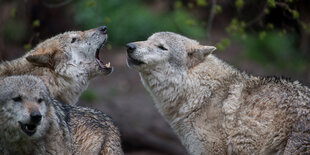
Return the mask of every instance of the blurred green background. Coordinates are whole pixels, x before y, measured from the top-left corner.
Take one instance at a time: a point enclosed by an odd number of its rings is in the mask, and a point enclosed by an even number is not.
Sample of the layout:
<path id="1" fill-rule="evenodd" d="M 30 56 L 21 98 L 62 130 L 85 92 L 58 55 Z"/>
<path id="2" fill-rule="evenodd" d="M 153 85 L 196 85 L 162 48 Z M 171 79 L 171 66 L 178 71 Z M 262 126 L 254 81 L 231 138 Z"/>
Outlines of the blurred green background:
<path id="1" fill-rule="evenodd" d="M 163 31 L 173 31 L 197 40 L 202 44 L 217 46 L 217 50 L 214 54 L 240 69 L 255 75 L 265 76 L 272 75 L 290 77 L 294 80 L 298 80 L 310 86 L 310 0 L 195 0 L 90 0 L 0 0 L 0 60 L 10 60 L 19 57 L 42 41 L 57 34 L 67 31 L 78 30 L 84 30 L 106 25 L 108 29 L 109 40 L 103 55 L 104 59 L 111 61 L 115 69 L 111 76 L 98 79 L 81 97 L 80 105 L 90 106 L 101 110 L 109 114 L 119 124 L 122 134 L 123 146 L 126 154 L 186 154 L 174 134 L 152 105 L 152 101 L 141 84 L 137 73 L 129 69 L 126 65 L 126 54 L 124 45 L 129 42 L 144 40 L 154 32 Z"/>
<path id="2" fill-rule="evenodd" d="M 1 46 L 10 45 L 22 45 L 26 51 L 33 47 L 42 40 L 58 33 L 70 30 L 83 30 L 93 28 L 102 25 L 107 25 L 109 29 L 109 48 L 122 46 L 127 43 L 133 41 L 146 39 L 151 34 L 158 31 L 171 31 L 185 35 L 192 38 L 197 39 L 204 43 L 208 43 L 216 45 L 219 51 L 229 52 L 232 45 L 237 45 L 242 55 L 238 57 L 238 61 L 245 59 L 251 60 L 258 65 L 269 71 L 278 71 L 286 73 L 292 72 L 302 76 L 303 72 L 309 71 L 309 49 L 310 19 L 309 10 L 310 2 L 305 0 L 255 0 L 251 1 L 239 0 L 222 1 L 216 0 L 172 0 L 168 1 L 160 0 L 133 0 L 129 1 L 119 0 L 81 0 L 77 1 L 69 0 L 30 0 L 22 1 L 2 0 L 0 3 L 2 9 L 1 14 Z M 2 48 L 1 53 L 8 51 Z"/>

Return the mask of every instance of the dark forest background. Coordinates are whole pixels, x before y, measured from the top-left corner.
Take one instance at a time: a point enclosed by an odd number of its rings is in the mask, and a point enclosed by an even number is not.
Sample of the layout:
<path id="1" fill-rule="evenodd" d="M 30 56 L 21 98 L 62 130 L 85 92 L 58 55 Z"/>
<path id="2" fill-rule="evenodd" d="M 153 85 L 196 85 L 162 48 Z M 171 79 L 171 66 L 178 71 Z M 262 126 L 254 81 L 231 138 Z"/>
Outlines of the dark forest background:
<path id="1" fill-rule="evenodd" d="M 165 154 L 178 155 L 187 154 L 169 126 L 157 112 L 150 97 L 141 84 L 137 73 L 126 66 L 126 54 L 124 45 L 129 42 L 145 39 L 154 32 L 163 31 L 172 31 L 198 40 L 201 44 L 217 46 L 217 50 L 214 54 L 238 68 L 254 75 L 265 76 L 273 75 L 289 77 L 293 80 L 298 80 L 309 86 L 310 78 L 310 0 L 143 0 L 36 0 L 0 0 L 0 60 L 11 60 L 21 56 L 41 41 L 60 33 L 75 30 L 84 30 L 104 25 L 108 27 L 109 42 L 101 56 L 106 62 L 110 61 L 115 70 L 110 76 L 98 78 L 91 82 L 89 89 L 83 93 L 78 104 L 99 109 L 109 114 L 120 128 L 122 135 L 123 147 L 126 154 L 135 155 L 161 155 Z"/>

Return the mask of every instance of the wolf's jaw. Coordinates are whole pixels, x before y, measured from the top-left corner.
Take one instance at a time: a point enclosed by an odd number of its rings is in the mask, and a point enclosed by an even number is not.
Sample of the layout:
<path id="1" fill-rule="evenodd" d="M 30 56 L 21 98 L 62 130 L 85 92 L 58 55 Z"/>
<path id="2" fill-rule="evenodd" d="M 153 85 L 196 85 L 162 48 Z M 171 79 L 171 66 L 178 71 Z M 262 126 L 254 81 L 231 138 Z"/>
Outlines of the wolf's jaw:
<path id="1" fill-rule="evenodd" d="M 19 123 L 21 128 L 23 132 L 27 134 L 29 136 L 31 136 L 36 133 L 37 128 L 38 124 L 37 125 L 35 124 L 27 124 L 21 123 L 19 120 L 18 124 Z"/>
<path id="2" fill-rule="evenodd" d="M 104 43 L 96 50 L 95 59 L 100 68 L 103 69 L 106 74 L 110 74 L 112 71 L 111 63 L 109 62 L 106 64 L 105 65 L 101 59 L 100 61 L 99 52 L 100 54 L 100 49 L 104 46 L 105 40 Z"/>
<path id="3" fill-rule="evenodd" d="M 144 62 L 133 58 L 132 56 L 128 55 L 127 59 L 128 65 L 131 65 L 129 66 L 134 65 L 139 66 L 143 64 L 147 64 Z"/>

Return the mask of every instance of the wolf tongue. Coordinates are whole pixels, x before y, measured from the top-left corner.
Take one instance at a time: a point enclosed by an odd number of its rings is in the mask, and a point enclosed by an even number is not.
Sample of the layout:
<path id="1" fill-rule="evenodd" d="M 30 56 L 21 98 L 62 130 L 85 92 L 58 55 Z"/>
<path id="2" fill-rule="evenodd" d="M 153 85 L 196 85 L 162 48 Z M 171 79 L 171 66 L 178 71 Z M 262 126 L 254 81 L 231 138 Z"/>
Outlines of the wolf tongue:
<path id="1" fill-rule="evenodd" d="M 96 59 L 97 63 L 99 64 L 101 68 L 106 68 L 106 67 L 102 61 L 98 59 Z"/>

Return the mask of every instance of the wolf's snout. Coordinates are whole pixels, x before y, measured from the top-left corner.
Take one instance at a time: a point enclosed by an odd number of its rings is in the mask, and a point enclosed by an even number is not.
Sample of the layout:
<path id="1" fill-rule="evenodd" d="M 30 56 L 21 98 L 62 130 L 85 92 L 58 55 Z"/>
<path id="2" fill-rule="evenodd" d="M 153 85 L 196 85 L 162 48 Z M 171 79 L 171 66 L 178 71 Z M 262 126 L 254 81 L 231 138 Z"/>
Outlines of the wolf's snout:
<path id="1" fill-rule="evenodd" d="M 36 123 L 36 124 L 40 122 L 42 118 L 42 116 L 40 112 L 36 111 L 32 112 L 31 111 L 30 118 L 32 123 Z"/>
<path id="2" fill-rule="evenodd" d="M 106 26 L 102 26 L 98 28 L 99 31 L 104 34 L 107 34 L 107 27 Z"/>
<path id="3" fill-rule="evenodd" d="M 133 53 L 136 48 L 136 44 L 135 46 L 133 43 L 129 43 L 126 45 L 127 51 L 128 54 Z"/>

